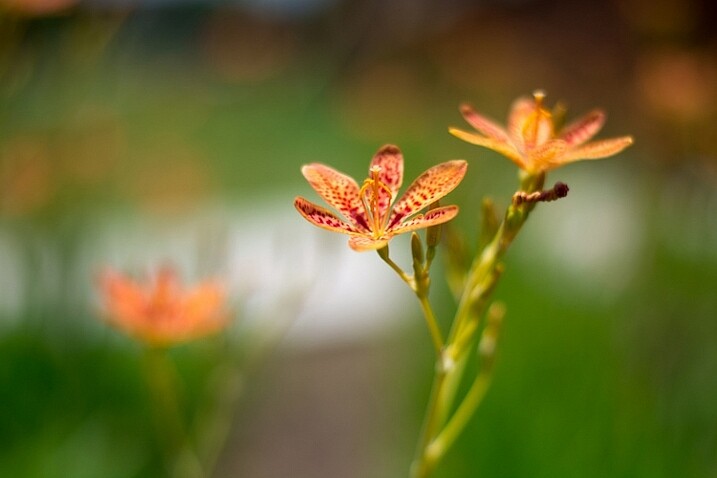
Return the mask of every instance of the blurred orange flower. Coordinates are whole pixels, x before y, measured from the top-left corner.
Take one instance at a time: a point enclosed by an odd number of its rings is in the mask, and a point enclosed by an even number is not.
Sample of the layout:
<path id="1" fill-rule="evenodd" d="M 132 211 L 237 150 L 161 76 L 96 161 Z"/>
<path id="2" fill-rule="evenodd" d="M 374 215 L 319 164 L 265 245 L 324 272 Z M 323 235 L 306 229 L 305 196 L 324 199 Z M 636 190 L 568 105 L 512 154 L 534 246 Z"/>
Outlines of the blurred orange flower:
<path id="1" fill-rule="evenodd" d="M 349 246 L 356 251 L 378 250 L 386 246 L 393 236 L 446 222 L 458 214 L 458 206 L 446 206 L 432 209 L 424 215 L 418 212 L 446 195 L 460 183 L 467 169 L 467 163 L 462 160 L 444 162 L 429 169 L 416 179 L 397 202 L 393 204 L 403 179 L 403 157 L 397 146 L 385 145 L 375 154 L 370 164 L 369 175 L 360 188 L 354 179 L 322 164 L 314 163 L 303 166 L 302 173 L 316 192 L 328 203 L 343 215 L 345 220 L 328 210 L 314 204 L 302 197 L 297 197 L 293 203 L 301 215 L 314 225 L 329 230 L 350 235 Z"/>
<path id="2" fill-rule="evenodd" d="M 605 121 L 605 112 L 596 109 L 558 131 L 552 114 L 542 106 L 545 95 L 542 91 L 536 91 L 532 99 L 524 97 L 515 101 L 510 112 L 506 129 L 476 112 L 468 105 L 461 105 L 461 111 L 464 119 L 481 134 L 468 132 L 455 128 L 449 128 L 449 132 L 464 141 L 491 149 L 509 158 L 522 169 L 531 174 L 544 172 L 578 160 L 604 158 L 616 154 L 632 144 L 633 140 L 631 136 L 626 136 L 587 143 L 601 129 Z"/>
<path id="3" fill-rule="evenodd" d="M 100 288 L 104 297 L 106 318 L 110 323 L 137 339 L 151 346 L 168 346 L 196 339 L 218 332 L 227 325 L 228 315 L 224 309 L 225 301 L 225 292 L 223 287 L 218 281 L 208 281 L 186 290 L 181 284 L 175 272 L 169 268 L 163 268 L 148 283 L 139 283 L 113 270 L 107 270 L 100 276 Z"/>

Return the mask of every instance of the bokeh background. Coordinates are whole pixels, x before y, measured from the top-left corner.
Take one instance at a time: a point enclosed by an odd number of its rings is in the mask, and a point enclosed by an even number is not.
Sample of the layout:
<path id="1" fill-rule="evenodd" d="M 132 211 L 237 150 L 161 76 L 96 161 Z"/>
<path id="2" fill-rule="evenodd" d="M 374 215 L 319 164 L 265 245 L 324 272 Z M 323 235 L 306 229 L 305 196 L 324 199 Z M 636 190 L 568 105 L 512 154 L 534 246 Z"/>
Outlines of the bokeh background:
<path id="1" fill-rule="evenodd" d="M 487 194 L 504 207 L 518 184 L 512 163 L 447 135 L 447 126 L 464 126 L 457 107 L 463 100 L 502 122 L 513 99 L 543 87 L 550 101 L 564 100 L 572 118 L 598 105 L 610 113 L 602 137 L 634 134 L 637 143 L 617 158 L 572 165 L 548 175 L 571 185 L 569 198 L 539 207 L 509 254 L 497 296 L 508 305 L 492 389 L 468 429 L 437 472 L 438 477 L 717 477 L 717 29 L 717 4 L 708 0 L 450 0 L 446 1 L 246 0 L 215 2 L 191 0 L 1 0 L 0 9 L 0 477 L 165 477 L 142 369 L 142 346 L 102 323 L 96 276 L 107 265 L 141 276 L 161 264 L 173 264 L 188 282 L 219 275 L 230 288 L 235 321 L 226 334 L 171 351 L 179 372 L 184 412 L 200 437 L 204 416 L 228 376 L 236 380 L 241 393 L 224 419 L 226 442 L 217 448 L 213 477 L 406 477 L 432 374 L 432 347 L 418 307 L 409 291 L 375 255 L 349 252 L 345 238 L 315 229 L 297 215 L 290 204 L 297 193 L 315 198 L 298 171 L 305 162 L 323 161 L 362 180 L 371 155 L 384 143 L 397 143 L 405 153 L 407 181 L 434 163 L 459 157 L 470 161 L 468 177 L 450 197 L 463 211 L 456 223 L 471 240 L 476 236 L 480 201 Z M 453 301 L 437 270 L 433 293 L 443 319 L 452 316 Z M 407 266 L 407 242 L 397 239 L 391 250 Z"/>

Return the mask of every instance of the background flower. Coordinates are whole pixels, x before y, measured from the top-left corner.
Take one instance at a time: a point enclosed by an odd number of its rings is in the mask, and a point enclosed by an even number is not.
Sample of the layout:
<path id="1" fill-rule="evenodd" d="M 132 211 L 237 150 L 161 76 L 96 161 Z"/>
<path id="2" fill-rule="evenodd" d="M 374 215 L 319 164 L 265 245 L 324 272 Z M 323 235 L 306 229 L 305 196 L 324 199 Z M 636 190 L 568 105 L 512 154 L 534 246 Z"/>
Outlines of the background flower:
<path id="1" fill-rule="evenodd" d="M 229 317 L 225 304 L 226 299 L 224 287 L 218 281 L 207 281 L 190 288 L 184 288 L 173 269 L 163 268 L 156 272 L 154 276 L 143 282 L 137 282 L 112 270 L 105 270 L 100 279 L 100 288 L 103 295 L 107 320 L 120 329 L 151 346 L 167 346 L 197 339 L 217 332 L 226 326 Z"/>
<path id="2" fill-rule="evenodd" d="M 489 148 L 511 159 L 523 170 L 534 173 L 550 170 L 571 162 L 587 159 L 601 159 L 617 154 L 633 142 L 632 137 L 628 136 L 592 142 L 588 142 L 602 127 L 605 121 L 605 113 L 600 110 L 595 110 L 562 128 L 555 124 L 552 113 L 543 107 L 544 94 L 541 90 L 534 94 L 534 99 L 520 98 L 513 103 L 505 129 L 476 112 L 468 104 L 461 106 L 461 111 L 466 121 L 481 134 L 476 134 L 453 128 L 449 130 L 453 135 L 470 143 Z"/>

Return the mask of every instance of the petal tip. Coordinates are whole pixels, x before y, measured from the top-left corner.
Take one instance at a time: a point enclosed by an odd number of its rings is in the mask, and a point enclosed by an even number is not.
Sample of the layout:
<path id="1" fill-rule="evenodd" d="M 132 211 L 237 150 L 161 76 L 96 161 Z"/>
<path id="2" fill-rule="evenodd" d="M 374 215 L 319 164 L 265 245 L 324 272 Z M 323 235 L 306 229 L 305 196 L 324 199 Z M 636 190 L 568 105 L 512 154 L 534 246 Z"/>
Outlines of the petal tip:
<path id="1" fill-rule="evenodd" d="M 387 154 L 394 155 L 401 154 L 401 151 L 399 147 L 393 144 L 386 144 L 379 148 L 379 149 L 376 154 L 381 154 L 379 155 Z"/>
<path id="2" fill-rule="evenodd" d="M 461 103 L 459 106 L 459 110 L 463 116 L 467 115 L 471 115 L 474 111 L 473 107 L 468 103 Z"/>

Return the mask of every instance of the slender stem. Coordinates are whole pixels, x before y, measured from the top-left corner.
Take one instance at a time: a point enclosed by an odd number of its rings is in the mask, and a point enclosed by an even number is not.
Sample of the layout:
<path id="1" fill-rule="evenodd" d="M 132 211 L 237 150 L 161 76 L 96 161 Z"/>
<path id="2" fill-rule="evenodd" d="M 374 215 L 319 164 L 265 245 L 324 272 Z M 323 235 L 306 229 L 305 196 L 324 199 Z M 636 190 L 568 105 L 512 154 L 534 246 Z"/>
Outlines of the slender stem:
<path id="1" fill-rule="evenodd" d="M 440 356 L 444 346 L 443 338 L 434 313 L 427 295 L 417 294 L 420 304 L 428 326 L 436 353 L 440 360 Z"/>
<path id="2" fill-rule="evenodd" d="M 214 381 L 217 388 L 210 412 L 200 421 L 204 426 L 202 432 L 203 442 L 200 450 L 206 476 L 212 476 L 214 470 L 231 429 L 232 423 L 238 400 L 244 389 L 245 377 L 246 372 L 238 367 L 226 364 L 218 369 L 215 373 Z"/>
<path id="3" fill-rule="evenodd" d="M 440 355 L 444 344 L 443 338 L 427 294 L 428 291 L 424 287 L 419 287 L 415 278 L 410 276 L 397 265 L 389 256 L 388 247 L 385 247 L 377 251 L 379 255 L 399 276 L 405 282 L 406 282 L 416 295 L 418 299 L 429 329 L 436 354 Z"/>
<path id="4" fill-rule="evenodd" d="M 489 303 L 488 298 L 492 292 L 500 275 L 499 263 L 532 211 L 534 204 L 509 205 L 503 220 L 489 244 L 476 257 L 467 274 L 464 288 L 446 344 L 438 361 L 434 383 L 426 413 L 425 423 L 419 443 L 417 455 L 411 467 L 411 478 L 424 478 L 428 477 L 442 457 L 458 437 L 482 400 L 490 383 L 490 367 L 480 371 L 469 391 L 442 431 L 435 432 L 436 424 L 442 425 L 451 410 L 465 370 L 465 353 L 472 341 L 461 337 L 463 330 L 478 331 L 480 323 L 468 328 L 470 320 L 479 320 Z M 539 191 L 544 181 L 544 174 L 522 176 L 521 189 L 527 192 Z"/>
<path id="5" fill-rule="evenodd" d="M 153 348 L 146 351 L 145 358 L 146 376 L 154 407 L 154 415 L 157 421 L 158 433 L 163 441 L 166 465 L 171 476 L 179 478 L 200 478 L 204 476 L 200 462 L 189 445 L 189 441 L 180 406 L 178 396 L 176 371 L 166 355 L 166 350 Z"/>
<path id="6" fill-rule="evenodd" d="M 403 281 L 407 283 L 412 290 L 416 290 L 414 278 L 410 276 L 397 264 L 389 257 L 388 248 L 387 246 L 377 251 L 382 260 L 388 264 L 399 276 Z"/>
<path id="7" fill-rule="evenodd" d="M 490 370 L 480 372 L 456 411 L 441 432 L 430 442 L 426 448 L 426 460 L 429 470 L 438 463 L 448 449 L 449 450 L 470 420 L 483 399 L 489 387 L 492 376 Z"/>
<path id="8" fill-rule="evenodd" d="M 440 356 L 436 363 L 436 371 L 424 421 L 415 457 L 411 466 L 410 474 L 411 478 L 426 478 L 430 472 L 429 464 L 425 458 L 425 451 L 430 443 L 435 433 L 435 430 L 438 425 L 440 396 L 444 386 L 446 375 L 446 371 L 441 362 Z"/>
<path id="9" fill-rule="evenodd" d="M 487 306 L 487 297 L 492 292 L 493 287 L 478 287 L 483 283 L 489 283 L 490 276 L 495 274 L 497 266 L 526 221 L 535 204 L 524 204 L 517 206 L 511 204 L 506 211 L 504 218 L 491 241 L 474 260 L 467 274 L 465 284 L 454 320 L 446 342 L 452 344 L 459 333 L 465 327 L 465 323 L 473 317 L 480 317 L 484 310 L 476 310 L 476 304 L 480 304 L 483 309 Z M 545 175 L 541 173 L 536 175 L 526 175 L 521 178 L 521 190 L 530 193 L 541 189 L 544 183 Z"/>

